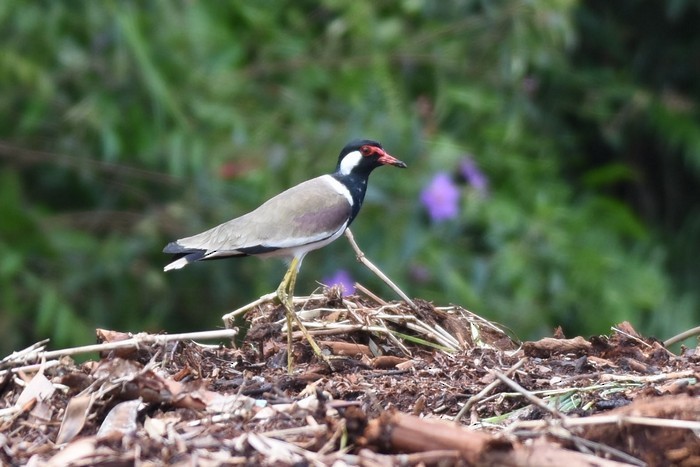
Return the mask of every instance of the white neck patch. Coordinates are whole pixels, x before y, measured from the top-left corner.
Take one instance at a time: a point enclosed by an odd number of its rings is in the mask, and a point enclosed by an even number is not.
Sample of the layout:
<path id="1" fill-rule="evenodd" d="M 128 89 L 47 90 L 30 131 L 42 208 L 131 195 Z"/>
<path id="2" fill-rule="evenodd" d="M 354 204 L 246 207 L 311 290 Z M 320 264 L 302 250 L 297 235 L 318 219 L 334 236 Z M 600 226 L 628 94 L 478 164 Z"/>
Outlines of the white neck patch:
<path id="1" fill-rule="evenodd" d="M 345 156 L 341 162 L 340 167 L 340 175 L 349 175 L 354 167 L 355 167 L 359 164 L 363 157 L 359 151 L 353 151 Z"/>
<path id="2" fill-rule="evenodd" d="M 321 177 L 323 177 L 329 185 L 331 185 L 336 192 L 343 195 L 351 206 L 355 203 L 354 202 L 351 193 L 345 185 L 329 175 L 325 175 Z"/>

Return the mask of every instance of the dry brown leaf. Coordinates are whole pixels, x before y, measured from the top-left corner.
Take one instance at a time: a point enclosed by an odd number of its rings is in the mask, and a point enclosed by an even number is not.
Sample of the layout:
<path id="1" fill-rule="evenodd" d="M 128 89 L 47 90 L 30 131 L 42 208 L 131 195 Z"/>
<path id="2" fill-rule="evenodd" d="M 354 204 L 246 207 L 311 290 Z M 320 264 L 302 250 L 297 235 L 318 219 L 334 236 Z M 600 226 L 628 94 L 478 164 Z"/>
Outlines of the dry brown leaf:
<path id="1" fill-rule="evenodd" d="M 16 402 L 16 406 L 21 407 L 32 407 L 31 414 L 35 417 L 45 420 L 50 420 L 52 411 L 51 406 L 48 402 L 55 392 L 55 387 L 44 375 L 43 371 L 39 371 L 32 379 L 19 396 Z"/>
<path id="2" fill-rule="evenodd" d="M 46 465 L 48 467 L 62 467 L 70 465 L 75 465 L 79 460 L 83 460 L 94 455 L 97 442 L 96 437 L 87 437 L 85 438 L 81 438 L 69 444 L 62 450 L 49 459 Z"/>
<path id="3" fill-rule="evenodd" d="M 58 435 L 57 434 L 56 444 L 63 444 L 71 441 L 83 428 L 94 399 L 94 395 L 86 394 L 71 398 L 67 405 Z"/>
<path id="4" fill-rule="evenodd" d="M 135 433 L 138 427 L 137 422 L 138 411 L 142 401 L 140 398 L 135 400 L 127 401 L 118 404 L 110 410 L 110 411 L 97 432 L 97 439 L 115 437 L 115 438 Z"/>

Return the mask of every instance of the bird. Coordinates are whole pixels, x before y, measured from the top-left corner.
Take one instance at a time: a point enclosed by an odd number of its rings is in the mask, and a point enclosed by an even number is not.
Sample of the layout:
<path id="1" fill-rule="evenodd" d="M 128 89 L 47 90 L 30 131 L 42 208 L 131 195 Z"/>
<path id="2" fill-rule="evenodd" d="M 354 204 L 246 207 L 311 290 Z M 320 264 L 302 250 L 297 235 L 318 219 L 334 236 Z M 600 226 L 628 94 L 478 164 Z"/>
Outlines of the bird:
<path id="1" fill-rule="evenodd" d="M 194 262 L 246 256 L 269 257 L 280 257 L 289 261 L 289 266 L 276 292 L 276 296 L 286 310 L 288 350 L 288 370 L 292 372 L 291 332 L 293 319 L 317 355 L 323 357 L 320 349 L 294 312 L 292 299 L 297 276 L 304 257 L 311 251 L 321 248 L 339 238 L 355 219 L 363 203 L 370 173 L 383 164 L 406 169 L 406 164 L 385 151 L 379 142 L 367 139 L 352 140 L 340 151 L 335 171 L 303 182 L 271 198 L 252 211 L 198 234 L 168 243 L 162 252 L 173 255 L 173 261 L 164 267 L 164 272 L 182 268 Z"/>

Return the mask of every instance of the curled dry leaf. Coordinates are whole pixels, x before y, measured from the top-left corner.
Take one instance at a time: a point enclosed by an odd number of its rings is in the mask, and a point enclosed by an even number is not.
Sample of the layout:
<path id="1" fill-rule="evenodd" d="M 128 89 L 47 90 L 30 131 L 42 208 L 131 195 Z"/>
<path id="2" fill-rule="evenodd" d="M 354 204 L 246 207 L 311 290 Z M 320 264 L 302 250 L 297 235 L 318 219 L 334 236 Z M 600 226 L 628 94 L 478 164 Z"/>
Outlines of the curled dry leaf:
<path id="1" fill-rule="evenodd" d="M 117 439 L 121 437 L 134 434 L 137 429 L 137 419 L 139 407 L 142 405 L 142 400 L 140 399 L 122 402 L 112 408 L 98 430 L 97 435 L 97 439 L 108 438 Z"/>
<path id="2" fill-rule="evenodd" d="M 85 394 L 71 398 L 67 405 L 58 435 L 56 440 L 56 444 L 63 444 L 69 442 L 80 433 L 84 426 L 88 415 L 90 411 L 94 396 L 90 394 Z"/>

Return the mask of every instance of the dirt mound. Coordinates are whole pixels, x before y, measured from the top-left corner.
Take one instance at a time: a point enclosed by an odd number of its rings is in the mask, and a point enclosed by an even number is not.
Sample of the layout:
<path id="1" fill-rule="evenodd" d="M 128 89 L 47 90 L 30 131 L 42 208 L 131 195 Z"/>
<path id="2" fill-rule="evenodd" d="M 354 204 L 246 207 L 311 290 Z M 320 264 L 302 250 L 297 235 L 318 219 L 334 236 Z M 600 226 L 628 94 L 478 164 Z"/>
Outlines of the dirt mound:
<path id="1" fill-rule="evenodd" d="M 283 308 L 264 299 L 228 318 L 248 327 L 231 342 L 234 332 L 199 333 L 195 338 L 217 337 L 223 344 L 203 345 L 190 340 L 191 336 L 145 336 L 98 330 L 100 357 L 78 365 L 67 356 L 86 349 L 44 352 L 42 342 L 0 361 L 0 459 L 4 465 L 292 465 L 564 465 L 700 465 L 700 401 L 697 381 L 700 356 L 694 348 L 673 355 L 658 341 L 640 336 L 625 322 L 610 336 L 567 339 L 560 335 L 534 342 L 516 343 L 497 326 L 459 307 L 437 307 L 425 301 L 387 303 L 376 297 L 343 297 L 333 288 L 324 294 L 294 300 L 301 317 L 331 361 L 331 367 L 317 359 L 299 333 L 295 333 L 293 374 L 288 374 Z"/>

